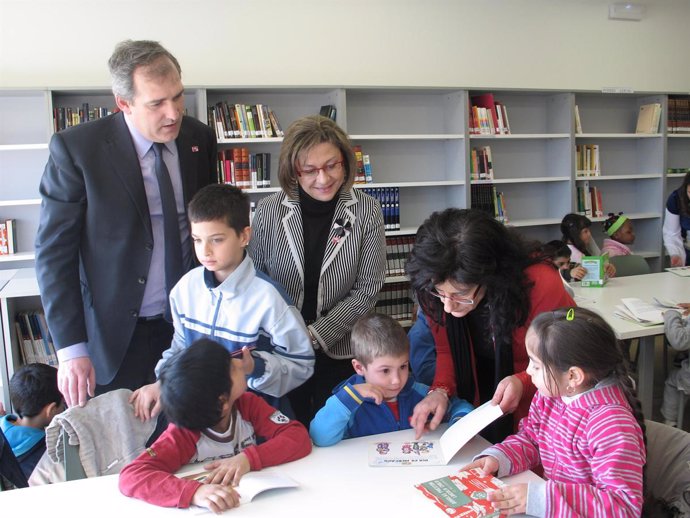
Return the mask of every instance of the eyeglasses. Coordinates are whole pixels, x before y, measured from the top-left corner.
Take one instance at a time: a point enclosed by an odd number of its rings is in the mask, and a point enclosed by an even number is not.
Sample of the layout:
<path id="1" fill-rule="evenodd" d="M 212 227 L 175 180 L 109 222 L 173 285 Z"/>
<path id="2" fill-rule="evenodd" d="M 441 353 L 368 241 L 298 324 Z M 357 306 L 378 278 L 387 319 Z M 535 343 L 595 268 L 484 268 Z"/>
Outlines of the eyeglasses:
<path id="1" fill-rule="evenodd" d="M 473 305 L 475 302 L 475 298 L 477 294 L 481 287 L 479 283 L 471 295 L 471 298 L 459 297 L 455 294 L 448 295 L 440 292 L 434 288 L 429 289 L 428 292 L 431 295 L 441 300 L 447 300 L 454 303 L 465 305 Z"/>
<path id="2" fill-rule="evenodd" d="M 317 168 L 311 168 L 302 170 L 295 168 L 296 173 L 301 177 L 312 178 L 316 177 L 320 171 L 324 171 L 327 175 L 331 175 L 339 172 L 342 167 L 344 160 L 338 161 L 326 164 L 321 167 Z"/>

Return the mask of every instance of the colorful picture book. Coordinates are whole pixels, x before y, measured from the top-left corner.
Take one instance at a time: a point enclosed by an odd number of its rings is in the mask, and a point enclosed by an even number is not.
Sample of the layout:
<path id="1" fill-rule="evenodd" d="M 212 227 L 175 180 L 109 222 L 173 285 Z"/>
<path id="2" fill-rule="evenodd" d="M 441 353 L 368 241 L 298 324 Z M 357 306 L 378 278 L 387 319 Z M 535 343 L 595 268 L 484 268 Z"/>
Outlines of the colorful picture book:
<path id="1" fill-rule="evenodd" d="M 501 480 L 490 475 L 485 475 L 478 469 L 474 469 L 422 483 L 414 486 L 420 491 L 448 516 L 465 518 L 488 517 L 499 517 L 499 511 L 495 510 L 488 499 L 488 493 L 499 489 L 505 485 Z"/>
<path id="2" fill-rule="evenodd" d="M 430 465 L 446 465 L 462 447 L 483 429 L 503 414 L 499 406 L 487 402 L 460 419 L 447 429 L 438 440 L 381 441 L 371 443 L 369 451 L 369 465 L 379 467 Z"/>

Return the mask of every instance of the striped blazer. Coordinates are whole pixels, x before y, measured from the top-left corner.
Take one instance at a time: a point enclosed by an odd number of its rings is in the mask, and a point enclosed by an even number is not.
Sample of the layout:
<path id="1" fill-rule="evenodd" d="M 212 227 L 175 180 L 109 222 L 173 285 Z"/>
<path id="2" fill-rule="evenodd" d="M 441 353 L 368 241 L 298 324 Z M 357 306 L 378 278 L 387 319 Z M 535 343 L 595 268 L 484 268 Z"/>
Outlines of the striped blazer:
<path id="1" fill-rule="evenodd" d="M 317 320 L 308 327 L 328 356 L 339 359 L 351 358 L 350 332 L 357 319 L 374 307 L 385 276 L 385 234 L 382 212 L 378 200 L 364 193 L 353 190 L 341 192 L 332 221 L 340 220 L 352 226 L 339 240 L 332 227 L 322 263 L 317 296 Z M 304 249 L 301 207 L 298 199 L 290 199 L 281 191 L 259 201 L 252 223 L 253 234 L 248 249 L 257 269 L 264 272 L 283 285 L 297 307 L 301 309 L 304 298 Z"/>

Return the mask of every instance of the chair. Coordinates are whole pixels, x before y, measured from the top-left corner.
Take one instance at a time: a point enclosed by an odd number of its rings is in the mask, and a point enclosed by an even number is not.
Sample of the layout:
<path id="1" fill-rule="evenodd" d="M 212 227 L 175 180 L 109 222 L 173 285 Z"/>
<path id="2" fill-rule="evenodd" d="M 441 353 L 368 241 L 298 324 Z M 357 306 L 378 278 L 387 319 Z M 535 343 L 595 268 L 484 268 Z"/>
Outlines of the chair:
<path id="1" fill-rule="evenodd" d="M 650 273 L 650 268 L 644 257 L 637 255 L 622 255 L 620 256 L 616 256 L 610 257 L 609 261 L 616 269 L 615 277 L 624 277 L 628 276 L 646 274 Z"/>
<path id="2" fill-rule="evenodd" d="M 1 429 L 0 430 L 0 475 L 6 479 L 17 488 L 24 488 L 28 487 L 28 481 L 7 440 Z M 2 485 L 0 484 L 0 490 Z"/>
<path id="3" fill-rule="evenodd" d="M 660 500 L 670 507 L 675 508 L 676 516 L 690 517 L 690 434 L 682 430 L 657 422 L 646 420 L 647 450 L 646 479 L 647 489 L 651 497 Z"/>

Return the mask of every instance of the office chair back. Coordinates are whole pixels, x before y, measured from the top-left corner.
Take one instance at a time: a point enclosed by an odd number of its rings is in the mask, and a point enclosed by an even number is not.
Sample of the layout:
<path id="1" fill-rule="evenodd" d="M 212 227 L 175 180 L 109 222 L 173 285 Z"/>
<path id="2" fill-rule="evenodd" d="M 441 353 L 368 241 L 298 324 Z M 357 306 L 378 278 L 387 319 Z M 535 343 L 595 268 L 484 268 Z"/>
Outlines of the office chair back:
<path id="1" fill-rule="evenodd" d="M 0 428 L 0 475 L 6 479 L 17 488 L 23 488 L 28 487 L 28 481 L 5 436 Z"/>
<path id="2" fill-rule="evenodd" d="M 635 275 L 648 274 L 651 270 L 645 258 L 639 255 L 623 255 L 619 256 L 614 256 L 609 259 L 609 261 L 616 269 L 616 277 L 623 277 Z"/>

